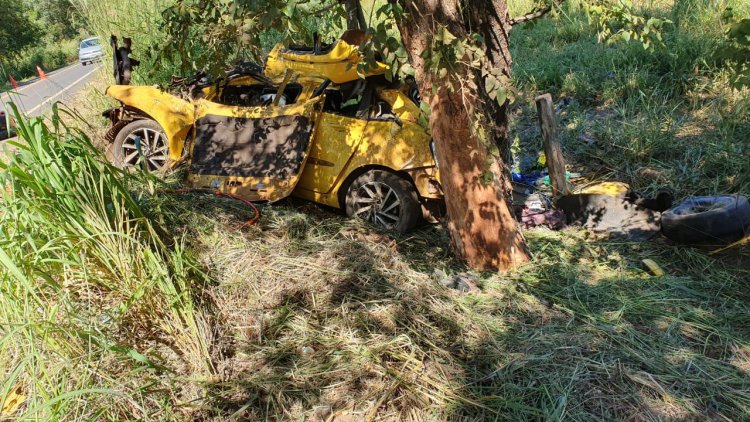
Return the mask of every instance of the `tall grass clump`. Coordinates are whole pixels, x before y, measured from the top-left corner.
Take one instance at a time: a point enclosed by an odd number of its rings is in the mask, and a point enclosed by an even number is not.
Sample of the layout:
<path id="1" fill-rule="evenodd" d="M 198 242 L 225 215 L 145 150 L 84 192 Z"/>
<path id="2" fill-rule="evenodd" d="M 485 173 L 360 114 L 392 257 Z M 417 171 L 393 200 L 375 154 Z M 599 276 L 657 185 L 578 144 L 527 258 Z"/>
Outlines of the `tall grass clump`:
<path id="1" fill-rule="evenodd" d="M 5 402 L 11 392 L 26 398 L 14 415 L 24 419 L 58 420 L 147 418 L 174 410 L 163 404 L 187 402 L 200 397 L 200 390 L 189 380 L 175 381 L 175 374 L 190 373 L 194 381 L 212 376 L 213 370 L 206 340 L 210 335 L 205 317 L 196 305 L 195 295 L 204 279 L 179 239 L 172 239 L 165 228 L 153 222 L 145 205 L 146 194 L 156 186 L 147 176 L 126 174 L 106 163 L 85 135 L 79 131 L 62 126 L 55 107 L 50 128 L 39 119 L 26 120 L 17 113 L 19 141 L 11 143 L 15 149 L 0 166 L 4 189 L 0 211 L 0 358 L 0 401 Z"/>

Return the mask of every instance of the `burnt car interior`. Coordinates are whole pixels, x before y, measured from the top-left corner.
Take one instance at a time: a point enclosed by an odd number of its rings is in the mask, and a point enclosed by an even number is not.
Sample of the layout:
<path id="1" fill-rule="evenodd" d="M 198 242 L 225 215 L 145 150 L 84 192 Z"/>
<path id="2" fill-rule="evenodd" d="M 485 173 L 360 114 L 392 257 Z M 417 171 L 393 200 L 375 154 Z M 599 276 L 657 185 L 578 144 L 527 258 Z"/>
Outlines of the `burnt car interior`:
<path id="1" fill-rule="evenodd" d="M 270 106 L 277 95 L 278 87 L 263 84 L 265 85 L 243 85 L 225 86 L 222 90 L 217 102 L 224 105 L 247 107 Z M 289 105 L 295 103 L 302 92 L 302 86 L 298 84 L 288 84 L 283 91 L 279 105 Z"/>
<path id="2" fill-rule="evenodd" d="M 384 81 L 384 78 L 376 77 L 371 77 L 363 80 L 359 80 L 334 86 L 325 91 L 326 96 L 324 107 L 325 112 L 341 115 L 347 117 L 357 118 L 366 120 L 395 121 L 400 120 L 393 112 L 391 105 L 387 102 L 377 97 L 376 92 L 376 87 L 389 83 Z"/>

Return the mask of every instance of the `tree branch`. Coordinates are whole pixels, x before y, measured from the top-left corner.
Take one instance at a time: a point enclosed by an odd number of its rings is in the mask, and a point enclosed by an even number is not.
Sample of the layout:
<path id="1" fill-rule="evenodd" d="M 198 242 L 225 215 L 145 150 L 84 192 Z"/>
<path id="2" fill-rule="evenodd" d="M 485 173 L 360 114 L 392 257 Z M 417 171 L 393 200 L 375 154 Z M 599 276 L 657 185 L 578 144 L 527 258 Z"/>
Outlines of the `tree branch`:
<path id="1" fill-rule="evenodd" d="M 551 4 L 543 8 L 535 10 L 527 14 L 520 16 L 515 17 L 510 19 L 509 22 L 511 26 L 537 19 L 542 17 L 549 13 L 554 7 L 558 7 L 567 0 L 556 0 Z"/>
<path id="2" fill-rule="evenodd" d="M 367 26 L 362 8 L 359 0 L 339 0 L 338 3 L 345 6 L 347 25 L 347 30 L 365 30 Z"/>
<path id="3" fill-rule="evenodd" d="M 320 9 L 310 13 L 311 16 L 319 16 L 329 12 L 330 11 L 339 5 L 341 3 L 335 2 L 333 3 Z"/>

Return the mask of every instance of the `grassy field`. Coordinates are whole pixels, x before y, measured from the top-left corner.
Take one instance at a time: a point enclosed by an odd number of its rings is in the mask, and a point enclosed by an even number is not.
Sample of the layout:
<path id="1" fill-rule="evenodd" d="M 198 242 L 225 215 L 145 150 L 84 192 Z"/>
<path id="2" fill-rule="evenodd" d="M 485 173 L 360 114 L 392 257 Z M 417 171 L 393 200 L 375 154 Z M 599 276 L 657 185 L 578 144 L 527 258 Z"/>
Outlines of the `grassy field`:
<path id="1" fill-rule="evenodd" d="M 584 11 L 574 2 L 568 2 L 555 18 L 537 22 L 533 27 L 516 29 L 512 34 L 516 83 L 525 95 L 517 108 L 517 140 L 526 148 L 540 148 L 539 137 L 535 132 L 533 93 L 552 92 L 559 102 L 567 152 L 580 163 L 585 163 L 584 170 L 608 179 L 622 180 L 645 192 L 668 185 L 680 196 L 729 192 L 750 193 L 749 124 L 750 103 L 746 90 L 738 91 L 729 87 L 727 74 L 716 67 L 712 57 L 724 29 L 721 19 L 722 7 L 731 6 L 746 16 L 750 14 L 750 5 L 743 2 L 729 2 L 720 6 L 693 0 L 647 8 L 645 12 L 668 18 L 674 22 L 665 33 L 665 46 L 647 52 L 638 43 L 609 45 L 596 43 L 596 30 L 589 25 Z"/>
<path id="2" fill-rule="evenodd" d="M 349 421 L 356 420 L 748 420 L 750 416 L 750 252 L 746 248 L 711 258 L 706 251 L 674 245 L 661 239 L 640 243 L 598 239 L 579 229 L 527 231 L 534 262 L 506 275 L 474 274 L 480 289 L 467 295 L 442 286 L 444 276 L 468 272 L 450 253 L 446 231 L 434 225 L 397 238 L 310 204 L 291 200 L 263 208 L 260 223 L 242 232 L 236 228 L 253 213 L 233 202 L 208 196 L 169 194 L 178 177 L 162 181 L 137 173 L 125 174 L 105 164 L 96 149 L 105 122 L 94 117 L 107 101 L 93 89 L 78 104 L 90 124 L 83 134 L 53 118 L 48 129 L 39 121 L 21 130 L 20 154 L 2 169 L 6 187 L 0 210 L 0 409 L 18 419 L 271 420 Z M 514 108 L 514 135 L 521 150 L 536 152 L 540 142 L 532 100 L 535 94 L 550 91 L 558 102 L 566 157 L 590 180 L 622 180 L 647 193 L 668 185 L 681 197 L 697 193 L 750 193 L 750 122 L 748 92 L 729 89 L 726 74 L 707 59 L 722 30 L 712 2 L 683 1 L 675 13 L 669 4 L 647 4 L 653 14 L 668 14 L 675 24 L 666 35 L 667 48 L 648 53 L 636 45 L 599 45 L 583 11 L 574 3 L 542 21 L 512 30 L 515 80 L 522 94 Z M 651 277 L 640 262 L 652 258 L 665 268 L 667 276 Z M 107 25 L 117 28 L 119 12 L 112 10 Z M 528 4 L 516 3 L 513 11 L 527 11 Z"/>

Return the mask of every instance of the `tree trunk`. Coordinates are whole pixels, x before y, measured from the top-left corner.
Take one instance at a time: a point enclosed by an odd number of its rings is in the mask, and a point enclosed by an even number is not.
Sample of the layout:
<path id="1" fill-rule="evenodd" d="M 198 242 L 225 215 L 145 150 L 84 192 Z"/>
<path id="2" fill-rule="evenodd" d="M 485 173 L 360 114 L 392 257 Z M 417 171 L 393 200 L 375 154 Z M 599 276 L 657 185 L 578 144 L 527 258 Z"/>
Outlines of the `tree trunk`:
<path id="1" fill-rule="evenodd" d="M 422 93 L 431 106 L 430 121 L 447 209 L 447 223 L 455 252 L 473 268 L 491 270 L 508 270 L 529 259 L 526 243 L 511 210 L 509 172 L 506 165 L 510 156 L 508 137 L 507 105 L 499 106 L 485 91 L 480 72 L 467 67 L 459 72 L 450 72 L 441 78 L 427 69 L 423 52 L 431 48 L 431 41 L 442 26 L 458 38 L 466 39 L 470 32 L 476 32 L 484 37 L 487 49 L 484 66 L 498 68 L 509 76 L 511 63 L 508 47 L 508 26 L 505 0 L 474 0 L 463 3 L 459 0 L 398 0 L 407 14 L 397 23 Z M 475 133 L 472 122 L 479 118 L 489 123 L 486 134 Z M 488 149 L 493 142 L 502 153 L 497 157 L 492 155 Z M 473 77 L 475 84 L 464 83 Z"/>
<path id="2" fill-rule="evenodd" d="M 359 0 L 340 0 L 340 3 L 344 4 L 345 8 L 347 24 L 347 28 L 350 30 L 365 30 L 367 27 L 367 25 L 361 5 Z"/>

